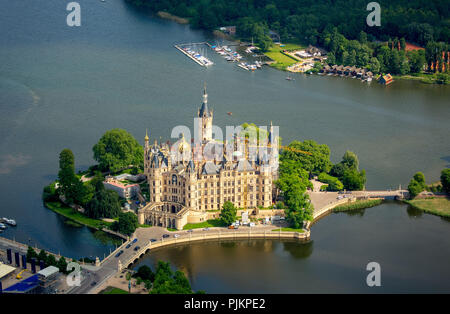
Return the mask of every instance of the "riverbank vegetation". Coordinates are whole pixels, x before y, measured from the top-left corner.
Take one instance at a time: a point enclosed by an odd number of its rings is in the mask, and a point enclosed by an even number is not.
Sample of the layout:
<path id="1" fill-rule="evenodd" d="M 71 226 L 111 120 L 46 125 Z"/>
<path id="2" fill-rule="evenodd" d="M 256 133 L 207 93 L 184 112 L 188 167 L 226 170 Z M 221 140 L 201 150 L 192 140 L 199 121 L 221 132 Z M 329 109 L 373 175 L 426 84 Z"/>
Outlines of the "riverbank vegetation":
<path id="1" fill-rule="evenodd" d="M 312 175 L 318 175 L 319 181 L 328 184 L 327 189 L 335 191 L 344 189 L 351 190 L 362 190 L 366 182 L 366 176 L 364 170 L 359 171 L 359 162 L 355 153 L 348 151 L 345 153 L 341 162 L 333 165 L 330 160 L 330 150 L 328 146 L 324 144 L 319 144 L 312 140 L 305 140 L 304 142 L 296 141 L 291 142 L 280 154 L 279 178 L 276 183 L 281 192 L 282 199 L 285 206 L 286 219 L 294 229 L 299 229 L 303 227 L 303 221 L 312 220 L 313 207 L 306 192 L 307 188 L 312 189 L 313 187 L 309 179 Z"/>
<path id="2" fill-rule="evenodd" d="M 358 200 L 354 202 L 351 202 L 347 204 L 339 205 L 333 208 L 333 212 L 342 212 L 346 211 L 359 210 L 363 209 L 377 206 L 381 204 L 382 204 L 383 200 L 381 199 L 374 199 L 372 200 Z"/>
<path id="3" fill-rule="evenodd" d="M 67 262 L 65 258 L 66 257 L 61 256 L 57 261 L 55 257 L 55 256 L 51 254 L 49 254 L 43 250 L 42 250 L 38 253 L 30 246 L 28 246 L 26 257 L 27 257 L 27 261 L 31 261 L 34 258 L 38 263 L 42 261 L 46 267 L 50 266 L 54 266 L 58 268 L 61 273 L 66 274 L 68 273 L 67 268 Z"/>
<path id="4" fill-rule="evenodd" d="M 174 272 L 171 267 L 169 262 L 158 261 L 154 272 L 149 266 L 144 265 L 139 268 L 132 276 L 137 279 L 137 284 L 141 284 L 143 283 L 150 294 L 191 294 L 195 292 L 192 289 L 188 279 L 183 272 L 178 270 Z M 202 290 L 195 293 L 199 293 L 204 293 Z"/>
<path id="5" fill-rule="evenodd" d="M 449 45 L 450 35 L 448 23 L 448 5 L 441 1 L 422 2 L 424 1 L 386 0 L 379 1 L 382 8 L 381 17 L 382 23 L 380 27 L 369 27 L 366 22 L 368 11 L 364 10 L 368 3 L 362 0 L 330 2 L 326 0 L 319 0 L 315 2 L 274 0 L 253 2 L 245 0 L 224 1 L 210 0 L 197 1 L 179 0 L 152 1 L 148 0 L 125 0 L 136 6 L 155 12 L 163 11 L 188 19 L 193 27 L 212 31 L 222 26 L 236 25 L 236 36 L 240 39 L 253 42 L 266 52 L 281 48 L 272 44 L 271 36 L 284 42 L 320 46 L 329 51 L 327 63 L 332 64 L 355 66 L 368 69 L 374 73 L 388 73 L 403 76 L 419 73 L 440 73 L 439 77 L 435 76 L 427 77 L 428 82 L 444 84 L 448 83 L 449 53 Z M 276 53 L 273 60 L 280 59 L 274 65 L 283 69 L 282 64 L 291 62 Z M 414 43 L 421 46 L 412 45 L 407 42 Z"/>
<path id="6" fill-rule="evenodd" d="M 417 172 L 413 177 L 408 185 L 408 189 L 410 197 L 410 200 L 405 200 L 405 202 L 415 208 L 425 212 L 444 217 L 450 217 L 450 169 L 446 168 L 441 171 L 440 182 L 428 185 L 425 182 L 425 175 L 421 172 Z M 433 195 L 435 192 L 437 197 L 433 196 L 426 196 L 428 195 Z M 430 193 L 421 193 L 427 191 Z"/>
<path id="7" fill-rule="evenodd" d="M 100 230 L 107 228 L 129 236 L 138 227 L 137 216 L 133 213 L 122 214 L 121 206 L 124 201 L 115 191 L 105 189 L 103 183 L 105 176 L 99 170 L 107 171 L 105 173 L 118 172 L 136 173 L 143 167 L 143 148 L 127 131 L 119 129 L 113 129 L 105 133 L 93 148 L 94 158 L 100 164 L 80 174 L 75 174 L 75 158 L 71 150 L 66 148 L 61 151 L 59 158 L 59 165 L 58 180 L 44 187 L 42 197 L 45 206 L 59 214 L 78 223 Z M 105 222 L 103 218 L 115 219 L 115 223 Z M 89 180 L 81 177 L 90 174 Z"/>
<path id="8" fill-rule="evenodd" d="M 410 200 L 406 200 L 405 202 L 415 208 L 431 214 L 443 217 L 450 217 L 450 199 L 443 197 L 432 197 L 430 198 L 426 198 Z"/>

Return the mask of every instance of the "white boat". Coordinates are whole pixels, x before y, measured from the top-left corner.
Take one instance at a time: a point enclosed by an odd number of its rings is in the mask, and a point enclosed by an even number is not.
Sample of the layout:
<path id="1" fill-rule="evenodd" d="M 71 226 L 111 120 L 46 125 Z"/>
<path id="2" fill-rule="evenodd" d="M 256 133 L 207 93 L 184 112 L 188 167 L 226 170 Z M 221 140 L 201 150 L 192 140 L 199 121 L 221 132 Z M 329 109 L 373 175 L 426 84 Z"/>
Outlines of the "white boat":
<path id="1" fill-rule="evenodd" d="M 5 228 L 6 230 L 6 225 L 2 223 L 0 223 L 0 229 L 4 230 Z"/>
<path id="2" fill-rule="evenodd" d="M 16 226 L 17 225 L 15 220 L 11 219 L 9 219 L 4 217 L 1 219 L 0 220 L 3 224 L 4 223 L 8 224 L 12 226 Z"/>
<path id="3" fill-rule="evenodd" d="M 244 63 L 238 63 L 238 66 L 246 70 L 250 70 L 249 69 Z"/>

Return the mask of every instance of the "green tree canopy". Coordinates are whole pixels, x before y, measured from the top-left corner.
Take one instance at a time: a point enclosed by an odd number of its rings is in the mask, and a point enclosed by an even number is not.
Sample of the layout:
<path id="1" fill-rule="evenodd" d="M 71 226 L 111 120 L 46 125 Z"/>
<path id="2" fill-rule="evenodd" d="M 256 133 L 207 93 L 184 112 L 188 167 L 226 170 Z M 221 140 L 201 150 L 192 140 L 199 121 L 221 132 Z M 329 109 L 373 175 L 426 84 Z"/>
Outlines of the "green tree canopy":
<path id="1" fill-rule="evenodd" d="M 86 207 L 86 215 L 92 218 L 98 219 L 99 218 L 113 218 L 117 217 L 121 213 L 121 209 L 119 200 L 119 196 L 116 192 L 111 190 L 107 190 L 101 187 L 95 194 L 93 198 L 89 202 Z"/>
<path id="2" fill-rule="evenodd" d="M 413 177 L 410 182 L 408 186 L 408 190 L 411 198 L 415 197 L 423 191 L 424 191 L 426 187 L 425 178 L 424 174 L 421 172 L 417 172 Z"/>
<path id="3" fill-rule="evenodd" d="M 115 172 L 128 167 L 132 165 L 141 167 L 143 163 L 143 148 L 130 133 L 122 129 L 113 129 L 106 132 L 100 139 L 98 143 L 94 145 L 93 149 L 94 155 L 94 159 L 98 162 L 101 169 L 108 170 Z"/>
<path id="4" fill-rule="evenodd" d="M 440 178 L 443 189 L 447 194 L 450 194 L 450 168 L 448 168 L 442 170 Z"/>
<path id="5" fill-rule="evenodd" d="M 230 225 L 236 221 L 237 210 L 232 202 L 228 201 L 227 201 L 223 204 L 222 209 L 220 214 L 220 218 L 223 223 L 228 226 L 229 225 Z"/>
<path id="6" fill-rule="evenodd" d="M 120 213 L 119 216 L 118 220 L 115 224 L 114 229 L 123 234 L 130 235 L 135 231 L 138 226 L 139 226 L 137 217 L 134 213 L 130 212 L 126 212 L 124 213 Z"/>
<path id="7" fill-rule="evenodd" d="M 179 271 L 173 272 L 170 267 L 170 263 L 166 262 L 159 261 L 155 273 L 155 278 L 153 283 L 153 287 L 150 293 L 153 294 L 189 294 L 193 293 L 189 282 L 183 272 Z"/>
<path id="8" fill-rule="evenodd" d="M 291 142 L 288 146 L 288 149 L 284 149 L 281 154 L 280 159 L 286 160 L 287 159 L 294 161 L 303 169 L 309 172 L 318 174 L 322 172 L 329 172 L 331 167 L 330 156 L 330 151 L 329 147 L 325 144 L 319 144 L 312 140 L 305 140 L 304 142 L 296 141 Z M 311 153 L 308 154 L 296 151 L 296 150 L 305 151 Z"/>

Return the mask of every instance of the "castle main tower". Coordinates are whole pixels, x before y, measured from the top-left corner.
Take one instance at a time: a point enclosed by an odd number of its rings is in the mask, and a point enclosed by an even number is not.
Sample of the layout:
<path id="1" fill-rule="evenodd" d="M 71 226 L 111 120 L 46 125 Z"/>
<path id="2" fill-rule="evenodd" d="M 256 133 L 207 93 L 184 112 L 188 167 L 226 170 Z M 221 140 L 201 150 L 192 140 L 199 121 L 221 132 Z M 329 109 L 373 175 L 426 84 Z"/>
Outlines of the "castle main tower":
<path id="1" fill-rule="evenodd" d="M 206 90 L 206 83 L 204 86 L 202 106 L 201 107 L 198 111 L 198 118 L 199 124 L 198 126 L 200 131 L 201 141 L 204 143 L 212 140 L 212 129 L 213 113 L 212 109 L 211 112 L 208 107 L 208 96 Z"/>

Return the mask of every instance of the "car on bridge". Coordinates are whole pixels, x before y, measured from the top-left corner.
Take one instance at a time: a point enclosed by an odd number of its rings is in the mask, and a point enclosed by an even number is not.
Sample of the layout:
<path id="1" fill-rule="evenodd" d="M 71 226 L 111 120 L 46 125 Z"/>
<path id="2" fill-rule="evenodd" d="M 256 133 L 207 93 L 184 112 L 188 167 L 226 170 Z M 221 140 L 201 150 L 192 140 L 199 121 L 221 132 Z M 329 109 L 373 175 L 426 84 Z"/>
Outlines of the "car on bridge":
<path id="1" fill-rule="evenodd" d="M 136 243 L 138 240 L 136 237 L 132 242 L 132 244 Z"/>
<path id="2" fill-rule="evenodd" d="M 138 251 L 140 248 L 140 246 L 136 246 L 134 249 L 134 251 Z"/>
<path id="3" fill-rule="evenodd" d="M 179 234 L 174 234 L 174 238 L 178 238 L 179 236 Z"/>
<path id="4" fill-rule="evenodd" d="M 114 256 L 117 258 L 125 251 L 121 250 Z"/>
<path id="5" fill-rule="evenodd" d="M 130 248 L 132 244 L 133 243 L 129 243 L 126 247 L 126 249 Z"/>
<path id="6" fill-rule="evenodd" d="M 169 234 L 165 234 L 161 237 L 166 238 L 170 237 L 170 235 Z"/>
<path id="7" fill-rule="evenodd" d="M 195 230 L 192 229 L 187 230 L 188 233 L 191 233 Z"/>
<path id="8" fill-rule="evenodd" d="M 158 240 L 156 239 L 152 238 L 154 239 L 150 239 L 150 242 L 156 242 Z"/>

